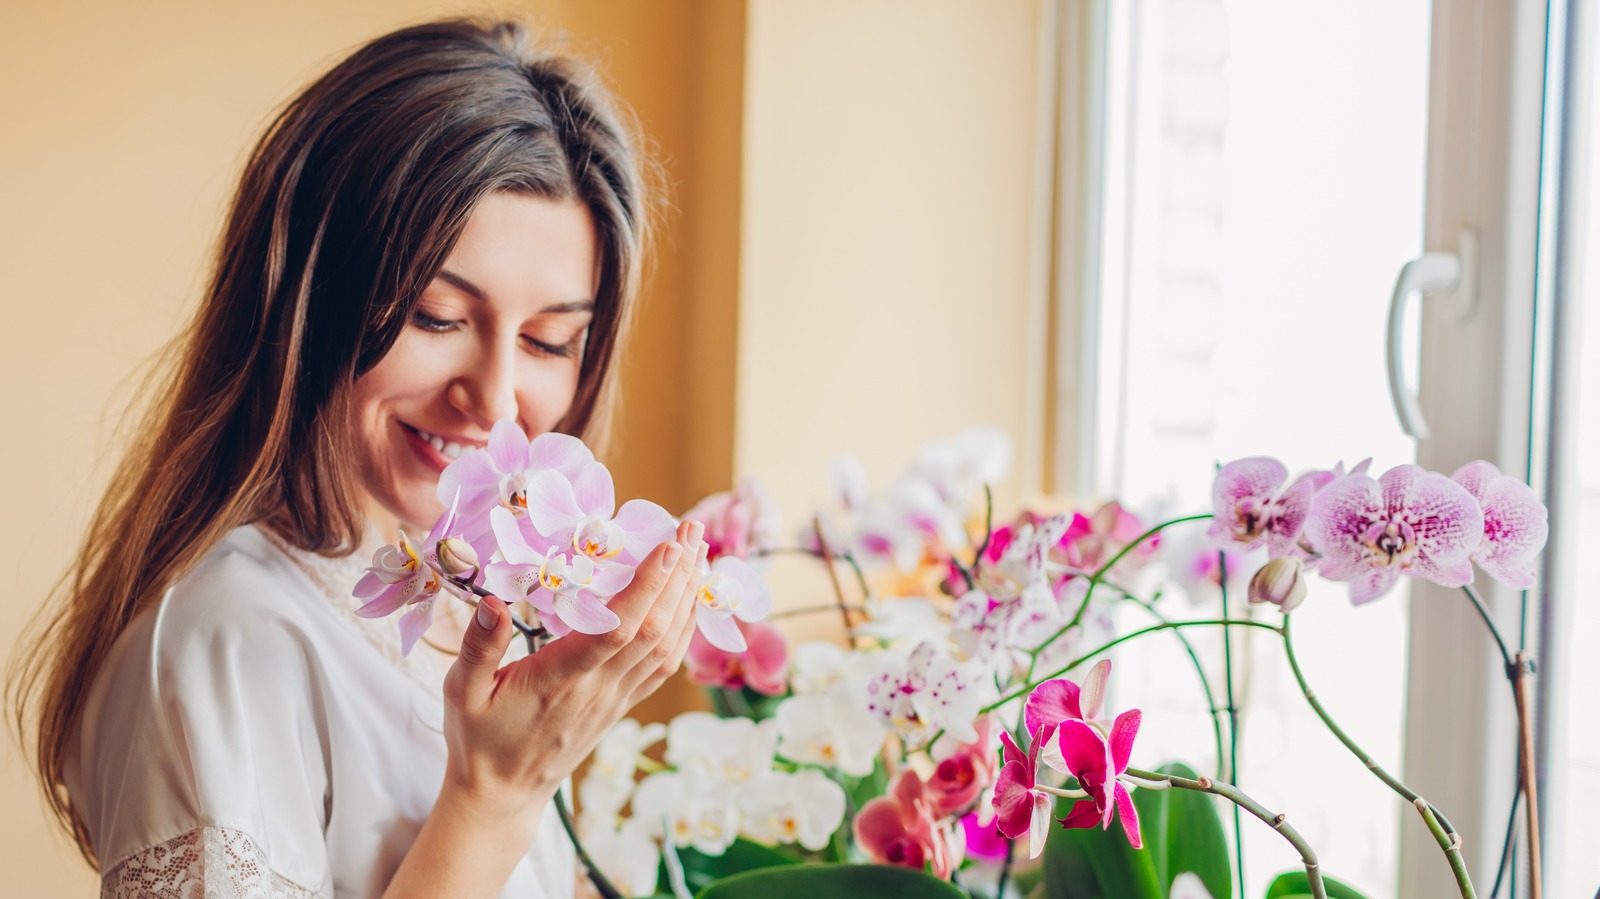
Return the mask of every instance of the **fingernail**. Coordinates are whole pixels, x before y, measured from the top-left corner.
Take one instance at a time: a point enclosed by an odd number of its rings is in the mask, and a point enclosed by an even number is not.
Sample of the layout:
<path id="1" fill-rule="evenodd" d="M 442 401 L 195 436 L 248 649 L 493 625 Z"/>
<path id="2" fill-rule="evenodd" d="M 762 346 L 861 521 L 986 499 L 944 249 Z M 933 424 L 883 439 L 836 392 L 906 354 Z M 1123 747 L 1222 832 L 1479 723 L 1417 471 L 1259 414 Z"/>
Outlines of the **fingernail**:
<path id="1" fill-rule="evenodd" d="M 485 602 L 479 601 L 475 617 L 476 622 L 481 628 L 491 631 L 496 628 L 500 615 L 499 611 L 491 607 Z"/>
<path id="2" fill-rule="evenodd" d="M 688 537 L 690 545 L 697 543 L 703 538 L 705 527 L 703 523 L 696 521 L 692 523 Z"/>
<path id="3" fill-rule="evenodd" d="M 682 553 L 682 545 L 675 543 L 670 543 L 664 552 L 661 560 L 662 568 L 669 571 L 675 567 Z"/>

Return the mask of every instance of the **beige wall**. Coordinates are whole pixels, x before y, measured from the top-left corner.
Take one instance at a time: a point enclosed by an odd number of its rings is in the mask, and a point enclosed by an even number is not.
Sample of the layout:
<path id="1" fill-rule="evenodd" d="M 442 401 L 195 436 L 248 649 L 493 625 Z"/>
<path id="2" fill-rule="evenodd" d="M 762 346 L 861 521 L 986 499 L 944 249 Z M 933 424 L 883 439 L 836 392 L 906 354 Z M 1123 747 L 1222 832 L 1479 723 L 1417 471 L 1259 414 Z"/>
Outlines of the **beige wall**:
<path id="1" fill-rule="evenodd" d="M 225 201 L 248 149 L 276 106 L 358 42 L 398 25 L 473 8 L 422 0 L 285 0 L 252 4 L 193 1 L 105 3 L 5 3 L 0 13 L 0 244 L 5 318 L 0 331 L 5 417 L 10 427 L 0 542 L 16 562 L 0 604 L 0 652 L 8 653 L 19 630 L 65 566 L 114 450 L 112 433 L 137 369 L 177 330 L 195 302 Z M 636 107 L 665 164 L 675 203 L 640 322 L 640 341 L 625 363 L 625 446 L 613 461 L 622 493 L 655 497 L 675 509 L 729 482 L 733 344 L 704 323 L 731 323 L 736 279 L 743 0 L 567 0 L 508 5 L 576 36 L 572 49 L 603 61 L 611 84 Z M 18 753 L 9 739 L 0 754 L 0 888 L 5 896 L 90 895 L 94 878 L 46 821 Z M 693 698 L 693 691 L 680 685 L 652 709 L 658 715 Z"/>
<path id="2" fill-rule="evenodd" d="M 976 423 L 1002 427 L 1020 441 L 1043 413 L 1029 404 L 1027 292 L 1032 250 L 1038 4 L 1032 0 L 957 1 L 751 0 L 747 52 L 744 206 L 735 453 L 737 471 L 764 478 L 794 527 L 825 497 L 829 460 L 843 450 L 860 455 L 877 485 L 896 474 L 924 442 Z M 795 579 L 780 582 L 781 601 L 811 604 L 826 597 L 826 583 L 796 565 Z M 1000 508 L 1016 507 L 1015 479 L 997 495 Z"/>

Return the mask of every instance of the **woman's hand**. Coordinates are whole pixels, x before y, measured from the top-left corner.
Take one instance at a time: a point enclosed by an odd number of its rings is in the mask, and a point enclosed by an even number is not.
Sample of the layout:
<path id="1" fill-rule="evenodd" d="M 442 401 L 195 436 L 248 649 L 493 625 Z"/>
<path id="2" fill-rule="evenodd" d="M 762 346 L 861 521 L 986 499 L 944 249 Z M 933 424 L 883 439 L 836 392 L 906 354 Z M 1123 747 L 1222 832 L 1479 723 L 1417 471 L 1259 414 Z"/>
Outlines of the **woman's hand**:
<path id="1" fill-rule="evenodd" d="M 464 638 L 461 652 L 445 679 L 445 733 L 450 757 L 442 794 L 508 826 L 532 828 L 547 801 L 614 723 L 677 670 L 692 637 L 695 572 L 704 560 L 703 526 L 695 521 L 680 524 L 674 541 L 663 542 L 641 561 L 632 582 L 607 605 L 622 621 L 615 630 L 602 635 L 567 634 L 536 653 L 502 668 L 500 663 L 515 632 L 506 605 L 496 598 L 484 597 Z"/>
<path id="2" fill-rule="evenodd" d="M 447 770 L 439 797 L 384 893 L 385 899 L 497 896 L 532 840 L 544 808 L 562 783 L 618 719 L 677 670 L 692 637 L 695 575 L 706 551 L 700 523 L 684 522 L 673 540 L 656 547 L 639 565 L 632 583 L 608 604 L 622 621 L 617 629 L 605 635 L 568 634 L 533 655 L 501 668 L 500 663 L 515 631 L 504 603 L 494 597 L 483 597 L 444 685 Z"/>

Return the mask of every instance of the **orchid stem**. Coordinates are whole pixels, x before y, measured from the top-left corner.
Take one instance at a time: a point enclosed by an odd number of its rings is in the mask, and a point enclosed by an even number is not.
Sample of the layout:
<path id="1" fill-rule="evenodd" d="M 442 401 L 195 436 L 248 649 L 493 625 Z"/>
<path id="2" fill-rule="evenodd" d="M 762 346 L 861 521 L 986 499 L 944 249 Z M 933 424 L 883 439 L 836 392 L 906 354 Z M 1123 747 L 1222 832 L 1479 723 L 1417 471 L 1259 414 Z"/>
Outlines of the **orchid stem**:
<path id="1" fill-rule="evenodd" d="M 1511 672 L 1515 663 L 1513 655 L 1484 602 L 1471 585 L 1466 585 L 1461 588 L 1471 601 L 1475 609 L 1487 628 L 1496 645 L 1507 673 L 1508 678 L 1512 678 Z"/>
<path id="2" fill-rule="evenodd" d="M 530 654 L 535 650 L 533 640 L 542 639 L 549 636 L 549 632 L 541 626 L 535 627 L 522 620 L 515 615 L 510 615 L 511 619 L 515 628 L 529 641 Z M 469 591 L 479 597 L 494 596 L 484 588 L 476 584 L 451 575 L 446 575 L 453 585 Z M 475 609 L 478 605 L 477 600 L 463 597 L 463 601 Z"/>
<path id="3" fill-rule="evenodd" d="M 769 621 L 801 616 L 809 614 L 830 613 L 837 612 L 840 607 L 836 604 L 811 606 L 774 612 L 767 617 Z M 846 610 L 853 612 L 864 612 L 864 607 L 853 605 L 845 605 Z"/>
<path id="4" fill-rule="evenodd" d="M 1209 519 L 1214 517 L 1209 513 L 1174 519 L 1155 525 L 1119 551 L 1090 577 L 1088 588 L 1078 608 L 1070 621 L 1032 651 L 1026 678 L 1032 680 L 1033 667 L 1040 653 L 1051 644 L 1079 624 L 1088 607 L 1097 587 L 1116 564 L 1130 552 L 1138 546 L 1167 527 L 1186 522 Z"/>
<path id="5" fill-rule="evenodd" d="M 1287 660 L 1297 684 L 1313 711 L 1334 736 L 1367 768 L 1380 780 L 1418 809 L 1445 855 L 1456 877 L 1463 899 L 1474 899 L 1475 892 L 1460 852 L 1461 839 L 1448 819 L 1427 800 L 1382 767 L 1351 738 L 1334 720 L 1311 689 L 1299 664 L 1291 637 L 1291 616 L 1285 615 L 1281 634 Z"/>
<path id="6" fill-rule="evenodd" d="M 1238 766 L 1238 710 L 1234 694 L 1234 679 L 1231 631 L 1225 628 L 1222 634 L 1225 689 L 1229 727 L 1229 743 L 1228 764 L 1229 776 L 1234 785 L 1240 782 Z M 1242 826 L 1240 809 L 1237 803 L 1233 808 L 1233 824 L 1235 847 L 1235 861 L 1238 872 L 1240 896 L 1245 894 L 1245 876 L 1242 841 Z M 1227 579 L 1226 554 L 1219 550 L 1218 554 L 1221 613 L 1224 619 L 1229 618 L 1229 603 Z"/>
<path id="7" fill-rule="evenodd" d="M 813 518 L 813 527 L 823 561 L 835 594 L 838 610 L 841 616 L 847 639 L 851 648 L 855 648 L 857 642 L 855 628 L 834 561 L 834 557 L 824 535 L 821 516 Z"/>
<path id="8" fill-rule="evenodd" d="M 1316 899 L 1328 899 L 1315 853 L 1301 835 L 1287 823 L 1285 815 L 1271 812 L 1233 785 L 1213 780 L 1204 776 L 1193 780 L 1186 778 L 1129 768 L 1126 773 L 1136 778 L 1153 781 L 1165 781 L 1170 787 L 1208 793 L 1223 797 L 1267 824 L 1282 835 L 1299 853 L 1306 870 L 1311 894 Z"/>
<path id="9" fill-rule="evenodd" d="M 988 483 L 984 483 L 985 505 L 985 526 L 983 539 L 974 553 L 972 566 L 975 570 L 991 542 L 993 532 L 993 512 L 994 506 L 992 489 Z"/>

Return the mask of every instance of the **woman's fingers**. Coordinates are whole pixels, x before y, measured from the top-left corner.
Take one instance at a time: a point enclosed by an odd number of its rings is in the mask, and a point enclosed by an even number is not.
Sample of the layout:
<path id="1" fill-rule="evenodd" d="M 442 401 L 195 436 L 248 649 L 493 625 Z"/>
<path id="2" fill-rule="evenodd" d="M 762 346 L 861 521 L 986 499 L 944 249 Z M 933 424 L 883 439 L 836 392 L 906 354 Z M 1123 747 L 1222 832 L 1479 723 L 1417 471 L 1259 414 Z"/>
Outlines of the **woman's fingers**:
<path id="1" fill-rule="evenodd" d="M 673 611 L 664 638 L 642 657 L 625 678 L 624 686 L 630 699 L 630 706 L 654 690 L 676 667 L 687 647 L 694 628 L 694 599 L 698 584 L 700 566 L 704 564 L 708 551 L 707 543 L 701 541 L 696 555 L 689 567 L 689 574 L 676 598 L 664 593 L 661 602 Z M 663 672 L 659 678 L 654 678 L 658 671 Z M 647 685 L 647 689 L 641 690 L 641 685 Z"/>
<path id="2" fill-rule="evenodd" d="M 486 704 L 495 687 L 495 675 L 509 645 L 514 628 L 510 620 L 509 608 L 497 597 L 480 597 L 477 609 L 463 637 L 461 651 L 447 674 L 444 685 L 445 696 L 452 704 L 465 709 L 477 709 Z"/>
<path id="3" fill-rule="evenodd" d="M 704 527 L 700 522 L 689 521 L 680 527 L 678 535 L 685 549 L 678 567 L 659 591 L 638 621 L 633 637 L 626 646 L 619 650 L 614 661 L 623 678 L 660 646 L 674 635 L 673 625 L 683 605 L 686 587 L 694 578 L 700 556 Z"/>
<path id="4" fill-rule="evenodd" d="M 620 655 L 631 655 L 631 647 L 663 591 L 682 579 L 681 572 L 687 569 L 686 557 L 693 559 L 692 544 L 687 545 L 686 537 L 691 528 L 704 528 L 696 522 L 684 522 L 679 526 L 675 540 L 664 541 L 644 557 L 636 568 L 632 581 L 606 605 L 621 621 L 613 631 L 592 636 L 572 633 L 555 642 L 551 649 L 560 648 L 563 654 L 570 653 L 571 663 L 585 669 L 611 662 Z"/>

